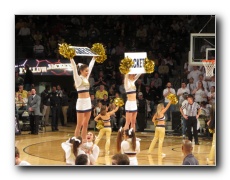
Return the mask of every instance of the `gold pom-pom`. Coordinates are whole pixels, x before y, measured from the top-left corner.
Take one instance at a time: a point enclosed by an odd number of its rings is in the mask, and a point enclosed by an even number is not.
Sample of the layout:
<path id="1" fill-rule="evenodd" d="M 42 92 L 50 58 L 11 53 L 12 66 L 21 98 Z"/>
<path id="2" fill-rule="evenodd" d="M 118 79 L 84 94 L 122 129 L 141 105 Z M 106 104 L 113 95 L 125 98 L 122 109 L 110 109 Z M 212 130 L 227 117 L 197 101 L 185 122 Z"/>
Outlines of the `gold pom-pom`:
<path id="1" fill-rule="evenodd" d="M 105 127 L 104 126 L 103 120 L 99 119 L 101 120 L 98 120 L 96 127 L 99 131 L 101 129 Z"/>
<path id="2" fill-rule="evenodd" d="M 150 60 L 147 58 L 145 58 L 144 63 L 144 68 L 146 72 L 146 73 L 150 73 L 154 72 L 154 69 L 155 65 L 154 61 Z"/>
<path id="3" fill-rule="evenodd" d="M 154 123 L 155 128 L 156 127 L 158 123 L 157 119 Z"/>
<path id="4" fill-rule="evenodd" d="M 120 64 L 119 69 L 122 74 L 126 74 L 130 72 L 130 68 L 134 65 L 134 63 L 132 59 L 128 57 L 124 57 L 126 58 L 122 59 Z"/>
<path id="5" fill-rule="evenodd" d="M 115 98 L 113 102 L 114 102 L 115 105 L 120 107 L 124 105 L 124 102 L 122 98 Z"/>
<path id="6" fill-rule="evenodd" d="M 210 131 L 208 132 L 212 134 L 215 133 L 215 129 L 207 129 Z"/>
<path id="7" fill-rule="evenodd" d="M 177 96 L 175 94 L 171 93 L 167 96 L 167 100 L 168 98 L 171 102 L 171 104 L 177 104 L 178 102 Z"/>
<path id="8" fill-rule="evenodd" d="M 96 56 L 95 59 L 96 62 L 99 63 L 103 63 L 107 58 L 107 57 L 104 46 L 103 45 L 99 43 L 95 43 L 95 45 L 94 43 L 91 49 L 92 51 L 98 55 L 99 55 L 101 56 Z"/>
<path id="9" fill-rule="evenodd" d="M 65 57 L 65 58 L 72 59 L 75 55 L 76 57 L 76 53 L 75 49 L 69 47 L 71 46 L 69 43 L 69 45 L 66 43 L 61 43 L 63 44 L 59 44 L 59 53 Z"/>

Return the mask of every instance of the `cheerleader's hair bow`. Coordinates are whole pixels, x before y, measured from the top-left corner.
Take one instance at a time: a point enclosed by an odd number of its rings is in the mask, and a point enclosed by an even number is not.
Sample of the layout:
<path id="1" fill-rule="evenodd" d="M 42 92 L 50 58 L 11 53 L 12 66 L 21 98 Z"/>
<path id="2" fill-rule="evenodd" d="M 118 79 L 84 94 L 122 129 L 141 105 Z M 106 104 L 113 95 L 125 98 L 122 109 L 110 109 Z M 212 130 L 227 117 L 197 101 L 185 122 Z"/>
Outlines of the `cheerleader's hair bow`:
<path id="1" fill-rule="evenodd" d="M 75 141 L 79 141 L 77 142 L 81 143 L 81 140 L 76 138 L 77 137 L 72 137 L 71 139 Z"/>
<path id="2" fill-rule="evenodd" d="M 84 64 L 82 63 L 78 63 L 79 68 Z"/>
<path id="3" fill-rule="evenodd" d="M 128 133 L 130 136 L 133 130 L 133 128 L 131 128 L 132 129 L 129 129 Z"/>

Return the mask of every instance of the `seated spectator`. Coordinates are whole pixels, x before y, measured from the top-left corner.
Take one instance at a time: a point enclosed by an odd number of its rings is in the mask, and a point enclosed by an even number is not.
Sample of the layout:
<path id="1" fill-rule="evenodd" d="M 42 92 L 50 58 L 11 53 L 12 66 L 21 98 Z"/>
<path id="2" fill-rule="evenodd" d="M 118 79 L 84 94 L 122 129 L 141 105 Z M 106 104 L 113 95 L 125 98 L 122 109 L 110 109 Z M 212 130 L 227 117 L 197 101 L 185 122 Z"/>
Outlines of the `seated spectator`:
<path id="1" fill-rule="evenodd" d="M 104 93 L 103 98 L 100 102 L 103 104 L 101 105 L 104 105 L 108 107 L 110 103 L 110 101 L 107 94 L 105 94 Z"/>
<path id="2" fill-rule="evenodd" d="M 215 86 L 212 86 L 210 90 L 211 91 L 207 93 L 209 103 L 211 104 L 215 104 L 215 94 L 216 96 L 215 90 Z"/>
<path id="3" fill-rule="evenodd" d="M 187 85 L 188 90 L 189 88 L 190 93 L 192 93 L 196 88 L 196 83 L 195 85 L 194 80 L 191 76 L 189 79 L 189 83 Z"/>
<path id="4" fill-rule="evenodd" d="M 17 96 L 15 100 L 16 108 L 18 110 L 25 110 L 27 105 L 26 103 L 26 99 L 22 98 L 22 94 L 20 93 L 16 93 L 16 97 Z"/>
<path id="5" fill-rule="evenodd" d="M 204 89 L 208 90 L 207 89 L 208 86 L 207 83 L 204 79 L 204 78 L 203 74 L 200 74 L 198 78 L 199 78 L 197 82 L 196 83 L 196 87 L 198 87 L 198 83 L 201 81 L 203 85 Z"/>
<path id="6" fill-rule="evenodd" d="M 40 44 L 40 41 L 36 41 L 36 44 L 35 44 L 33 49 L 34 51 L 35 58 L 44 58 L 45 54 L 45 50 L 43 45 Z"/>
<path id="7" fill-rule="evenodd" d="M 95 96 L 97 100 L 102 100 L 105 93 L 108 97 L 108 93 L 105 89 L 104 85 L 100 85 L 100 87 L 98 91 L 97 89 Z"/>
<path id="8" fill-rule="evenodd" d="M 95 79 L 94 86 L 97 87 L 101 85 L 107 86 L 107 84 L 104 77 L 103 71 L 99 71 L 99 74 L 97 79 Z"/>
<path id="9" fill-rule="evenodd" d="M 130 163 L 130 161 L 128 156 L 129 155 L 125 154 L 118 153 L 112 156 L 112 165 L 129 165 Z"/>
<path id="10" fill-rule="evenodd" d="M 193 150 L 192 143 L 190 140 L 184 140 L 182 144 L 182 151 L 184 155 L 184 157 L 182 165 L 199 165 L 199 162 L 198 161 L 192 153 Z"/>
<path id="11" fill-rule="evenodd" d="M 24 86 L 23 85 L 19 85 L 19 87 L 18 94 L 19 92 L 22 96 L 22 98 L 27 98 L 28 94 L 28 93 L 25 89 L 24 91 Z"/>
<path id="12" fill-rule="evenodd" d="M 15 72 L 15 91 L 16 93 L 19 89 L 19 87 L 18 86 L 22 84 L 24 84 L 24 80 L 21 76 L 20 77 L 18 72 L 17 72 Z"/>
<path id="13" fill-rule="evenodd" d="M 43 37 L 40 31 L 35 31 L 37 32 L 32 35 L 34 41 L 36 42 L 37 41 L 41 42 Z"/>
<path id="14" fill-rule="evenodd" d="M 20 155 L 19 149 L 15 146 L 15 165 L 25 166 L 28 165 L 32 165 L 30 163 L 24 160 L 21 160 Z"/>
<path id="15" fill-rule="evenodd" d="M 75 165 L 90 165 L 90 161 L 87 155 L 85 154 L 81 154 L 77 156 L 75 161 Z"/>
<path id="16" fill-rule="evenodd" d="M 99 113 L 100 113 L 102 105 L 103 104 L 99 101 L 95 107 L 94 110 L 94 114 L 93 112 L 95 118 Z"/>

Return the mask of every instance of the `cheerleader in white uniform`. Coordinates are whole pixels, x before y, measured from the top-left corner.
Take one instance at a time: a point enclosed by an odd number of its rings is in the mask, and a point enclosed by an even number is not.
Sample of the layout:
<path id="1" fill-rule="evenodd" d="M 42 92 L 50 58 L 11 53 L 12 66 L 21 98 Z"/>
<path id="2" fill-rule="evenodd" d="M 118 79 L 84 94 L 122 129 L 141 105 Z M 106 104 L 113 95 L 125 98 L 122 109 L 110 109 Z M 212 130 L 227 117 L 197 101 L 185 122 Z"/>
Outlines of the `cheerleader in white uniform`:
<path id="1" fill-rule="evenodd" d="M 117 150 L 123 154 L 129 155 L 128 156 L 130 161 L 130 165 L 138 165 L 137 155 L 140 151 L 140 140 L 142 139 L 136 138 L 135 131 L 132 129 L 134 128 L 122 130 L 121 127 L 119 131 L 118 130 L 117 145 Z M 121 143 L 122 137 L 123 134 L 123 140 Z"/>
<path id="2" fill-rule="evenodd" d="M 133 128 L 135 132 L 136 117 L 137 115 L 137 107 L 136 94 L 136 90 L 135 81 L 139 78 L 141 74 L 136 74 L 138 75 L 132 74 L 126 74 L 124 78 L 124 86 L 127 96 L 127 100 L 125 105 L 126 117 L 126 122 L 124 128 L 125 129 L 129 129 L 130 122 L 131 124 L 131 128 Z"/>
<path id="3" fill-rule="evenodd" d="M 76 137 L 80 136 L 80 132 L 81 130 L 81 137 L 83 138 L 83 142 L 86 142 L 86 136 L 88 127 L 88 123 L 91 115 L 91 111 L 92 107 L 91 102 L 89 91 L 90 87 L 90 84 L 88 80 L 91 72 L 93 68 L 95 61 L 93 57 L 91 61 L 89 64 L 89 66 L 85 64 L 78 64 L 79 71 L 80 75 L 78 73 L 77 67 L 75 63 L 74 59 L 70 59 L 71 64 L 73 71 L 73 75 L 75 83 L 75 89 L 76 87 L 78 93 L 78 97 L 76 105 L 77 121 L 77 123 L 75 131 L 75 137 Z"/>
<path id="4" fill-rule="evenodd" d="M 86 138 L 87 142 L 83 143 L 81 147 L 82 151 L 83 149 L 85 153 L 88 154 L 89 159 L 90 161 L 90 165 L 95 165 L 99 155 L 100 150 L 98 146 L 98 145 L 95 144 L 95 140 L 96 138 L 95 134 L 91 133 L 93 132 L 88 132 L 86 136 Z"/>
<path id="5" fill-rule="evenodd" d="M 78 138 L 74 137 L 73 137 L 69 139 L 65 142 L 62 143 L 61 146 L 65 153 L 65 157 L 66 165 L 75 165 L 75 160 L 77 156 L 81 154 L 85 154 L 85 153 L 80 147 L 82 143 L 82 139 L 80 135 Z"/>

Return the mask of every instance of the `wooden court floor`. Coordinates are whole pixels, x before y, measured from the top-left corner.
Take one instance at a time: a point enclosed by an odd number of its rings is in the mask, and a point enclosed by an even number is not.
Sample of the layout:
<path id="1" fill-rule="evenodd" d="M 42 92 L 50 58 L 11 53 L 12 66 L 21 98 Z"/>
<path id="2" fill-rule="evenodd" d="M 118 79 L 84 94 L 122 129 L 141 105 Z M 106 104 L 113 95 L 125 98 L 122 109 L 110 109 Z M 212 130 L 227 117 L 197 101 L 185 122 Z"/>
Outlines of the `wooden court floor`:
<path id="1" fill-rule="evenodd" d="M 75 127 L 74 123 L 69 123 L 68 126 L 63 127 L 59 126 L 59 132 L 52 132 L 50 126 L 46 126 L 46 132 L 42 132 L 37 135 L 33 135 L 29 134 L 28 135 L 29 131 L 22 131 L 20 135 L 15 135 L 15 145 L 19 148 L 21 159 L 25 160 L 29 162 L 34 166 L 65 166 L 64 156 L 64 152 L 61 147 L 61 143 L 72 137 Z M 157 152 L 158 148 L 157 144 L 152 154 L 148 154 L 147 152 L 154 135 L 154 132 L 137 132 L 136 136 L 141 139 L 141 152 L 137 156 L 139 166 L 181 166 L 183 159 L 183 155 L 181 149 L 182 136 L 176 135 L 172 133 L 166 133 L 166 134 L 163 146 L 163 152 L 167 156 L 163 158 L 158 158 Z M 200 145 L 194 145 L 193 149 L 193 153 L 198 160 L 201 167 L 202 166 L 216 166 L 216 163 L 210 163 L 207 165 L 207 158 L 210 151 L 212 142 L 212 138 L 203 137 L 199 137 Z M 100 153 L 97 161 L 95 166 L 100 166 L 111 165 L 111 158 L 116 152 L 116 138 L 117 132 L 113 132 L 111 138 L 110 155 L 105 156 L 105 152 L 104 148 L 105 144 L 105 137 L 100 141 L 98 145 L 100 149 Z M 98 131 L 93 129 L 91 131 L 98 135 Z"/>

